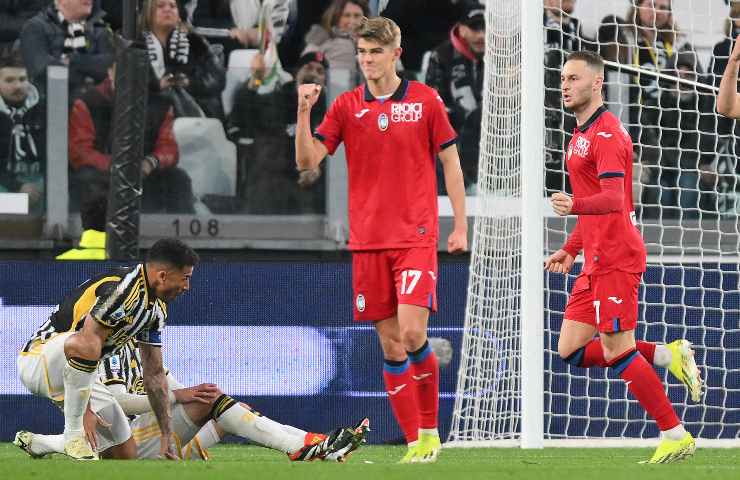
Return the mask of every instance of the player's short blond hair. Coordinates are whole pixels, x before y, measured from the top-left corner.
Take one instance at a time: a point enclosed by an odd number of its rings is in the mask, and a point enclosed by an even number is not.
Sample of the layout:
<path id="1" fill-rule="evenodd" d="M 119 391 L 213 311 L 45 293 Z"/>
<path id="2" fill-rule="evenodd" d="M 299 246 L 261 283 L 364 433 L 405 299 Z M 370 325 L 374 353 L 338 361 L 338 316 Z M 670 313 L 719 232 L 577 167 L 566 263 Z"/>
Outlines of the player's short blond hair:
<path id="1" fill-rule="evenodd" d="M 371 18 L 363 17 L 357 33 L 357 38 L 360 38 L 377 43 L 384 46 L 391 46 L 397 49 L 401 44 L 401 31 L 397 24 L 391 19 L 384 17 L 373 17 Z"/>

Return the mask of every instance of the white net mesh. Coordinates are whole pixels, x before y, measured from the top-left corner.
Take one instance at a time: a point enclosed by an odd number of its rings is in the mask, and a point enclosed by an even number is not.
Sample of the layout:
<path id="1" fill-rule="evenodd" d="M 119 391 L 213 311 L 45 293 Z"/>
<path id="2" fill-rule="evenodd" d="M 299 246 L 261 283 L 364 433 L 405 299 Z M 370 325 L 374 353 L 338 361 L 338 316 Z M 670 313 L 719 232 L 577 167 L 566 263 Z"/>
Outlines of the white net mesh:
<path id="1" fill-rule="evenodd" d="M 663 344 L 682 337 L 691 341 L 708 387 L 700 405 L 690 404 L 685 388 L 659 368 L 676 411 L 693 435 L 706 439 L 740 439 L 740 325 L 738 195 L 740 187 L 736 152 L 740 149 L 740 131 L 733 122 L 716 115 L 713 91 L 674 81 L 657 80 L 654 76 L 608 69 L 605 91 L 608 108 L 622 119 L 635 144 L 633 188 L 637 217 L 648 251 L 648 266 L 640 292 L 640 321 L 636 337 Z M 520 0 L 487 2 L 486 78 L 479 176 L 481 211 L 487 214 L 476 219 L 462 361 L 450 440 L 494 440 L 520 437 L 520 322 L 518 307 L 521 282 L 528 281 L 519 275 L 520 227 L 517 216 L 505 216 L 495 199 L 519 196 L 519 148 L 520 94 L 519 82 L 520 36 Z M 730 12 L 726 4 L 701 0 L 642 1 L 648 9 L 630 16 L 632 2 L 619 0 L 581 1 L 571 17 L 557 18 L 572 2 L 553 2 L 557 14 L 545 19 L 545 150 L 543 175 L 547 192 L 570 191 L 562 153 L 575 123 L 573 117 L 563 110 L 559 92 L 560 66 L 570 50 L 595 48 L 606 58 L 625 65 L 718 87 L 731 43 L 723 29 Z M 544 439 L 583 438 L 655 438 L 658 429 L 627 391 L 622 381 L 606 369 L 570 367 L 557 356 L 557 340 L 568 293 L 581 264 L 569 276 L 550 274 L 545 277 L 545 376 Z M 545 255 L 560 247 L 574 224 L 574 219 L 545 218 Z M 647 22 L 658 29 L 653 41 L 651 29 L 634 28 Z M 584 18 L 580 25 L 570 21 L 581 13 Z M 732 37 L 740 28 L 730 25 Z"/>
<path id="2" fill-rule="evenodd" d="M 487 47 L 485 63 L 496 67 L 487 70 L 482 118 L 480 156 L 486 160 L 480 165 L 478 180 L 478 198 L 482 211 L 496 213 L 477 218 L 474 227 L 465 331 L 451 437 L 455 441 L 500 439 L 513 438 L 519 430 L 520 404 L 520 373 L 519 308 L 521 237 L 521 220 L 505 210 L 506 199 L 521 196 L 521 184 L 519 158 L 520 147 L 519 142 L 521 96 L 521 71 L 520 12 L 517 0 L 504 0 L 487 3 Z"/>

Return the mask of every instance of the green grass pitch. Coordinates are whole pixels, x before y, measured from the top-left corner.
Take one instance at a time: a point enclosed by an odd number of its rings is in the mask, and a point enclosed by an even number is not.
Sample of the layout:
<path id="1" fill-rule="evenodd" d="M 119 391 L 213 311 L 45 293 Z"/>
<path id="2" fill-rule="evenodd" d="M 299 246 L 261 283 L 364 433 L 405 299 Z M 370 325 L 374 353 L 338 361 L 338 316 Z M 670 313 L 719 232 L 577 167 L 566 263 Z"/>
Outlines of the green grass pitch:
<path id="1" fill-rule="evenodd" d="M 740 479 L 740 449 L 700 449 L 692 459 L 678 464 L 649 466 L 636 464 L 652 455 L 651 449 L 547 449 L 539 451 L 526 451 L 518 449 L 444 449 L 438 462 L 432 465 L 396 465 L 405 450 L 401 447 L 369 446 L 361 448 L 344 465 L 322 462 L 290 463 L 286 456 L 261 448 L 236 445 L 222 445 L 211 449 L 212 460 L 207 462 L 121 461 L 76 462 L 60 456 L 46 459 L 32 460 L 10 443 L 0 444 L 0 470 L 3 479 L 145 480 L 232 479 L 246 480 L 265 479 L 270 480 L 335 479 L 352 480 L 421 479 L 425 480 L 514 479 L 574 480 L 578 479 L 599 480 L 682 479 L 701 480 Z"/>

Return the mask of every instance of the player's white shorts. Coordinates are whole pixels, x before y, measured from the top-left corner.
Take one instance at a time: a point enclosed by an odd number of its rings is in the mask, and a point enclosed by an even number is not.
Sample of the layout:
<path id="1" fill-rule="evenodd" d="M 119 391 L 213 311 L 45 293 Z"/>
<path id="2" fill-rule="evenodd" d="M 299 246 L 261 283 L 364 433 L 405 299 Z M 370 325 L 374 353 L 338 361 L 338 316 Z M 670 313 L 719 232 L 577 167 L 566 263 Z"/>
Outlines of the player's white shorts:
<path id="1" fill-rule="evenodd" d="M 69 332 L 54 336 L 45 342 L 37 341 L 28 352 L 21 352 L 17 359 L 17 365 L 21 381 L 31 393 L 51 399 L 57 406 L 63 409 L 64 392 L 63 375 L 64 368 L 67 362 L 64 352 L 64 341 L 73 333 Z M 109 448 L 123 443 L 131 437 L 131 432 L 128 419 L 112 394 L 96 375 L 92 388 L 90 400 L 90 408 L 106 421 L 111 427 L 97 426 L 98 450 L 101 452 Z"/>
<path id="2" fill-rule="evenodd" d="M 207 459 L 207 453 L 194 438 L 201 428 L 194 424 L 185 411 L 184 407 L 180 403 L 172 407 L 172 425 L 173 437 L 171 441 L 174 450 L 181 459 Z M 160 450 L 160 430 L 156 417 L 152 411 L 134 417 L 130 425 L 133 437 L 137 445 L 137 459 L 153 459 L 158 457 Z"/>

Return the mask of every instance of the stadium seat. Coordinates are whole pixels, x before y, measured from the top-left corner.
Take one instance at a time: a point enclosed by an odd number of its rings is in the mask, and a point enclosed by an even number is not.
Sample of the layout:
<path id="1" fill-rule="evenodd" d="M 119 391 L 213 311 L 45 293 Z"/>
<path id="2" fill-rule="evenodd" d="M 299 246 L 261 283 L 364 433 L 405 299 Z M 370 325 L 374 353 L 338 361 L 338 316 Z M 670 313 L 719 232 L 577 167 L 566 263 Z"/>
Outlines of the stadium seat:
<path id="1" fill-rule="evenodd" d="M 214 194 L 228 196 L 236 196 L 236 168 L 237 162 L 235 145 L 226 138 L 222 123 L 216 118 L 197 118 L 184 117 L 175 119 L 174 132 L 179 151 L 179 166 L 191 176 L 193 193 L 199 199 L 208 194 Z"/>
<path id="2" fill-rule="evenodd" d="M 249 77 L 251 72 L 251 63 L 254 56 L 259 51 L 255 49 L 239 49 L 231 52 L 228 61 L 228 68 L 226 74 L 226 85 L 222 93 L 222 98 L 225 114 L 229 115 L 233 107 L 234 95 L 239 86 L 243 84 Z"/>

